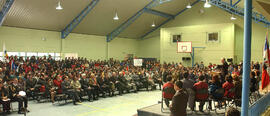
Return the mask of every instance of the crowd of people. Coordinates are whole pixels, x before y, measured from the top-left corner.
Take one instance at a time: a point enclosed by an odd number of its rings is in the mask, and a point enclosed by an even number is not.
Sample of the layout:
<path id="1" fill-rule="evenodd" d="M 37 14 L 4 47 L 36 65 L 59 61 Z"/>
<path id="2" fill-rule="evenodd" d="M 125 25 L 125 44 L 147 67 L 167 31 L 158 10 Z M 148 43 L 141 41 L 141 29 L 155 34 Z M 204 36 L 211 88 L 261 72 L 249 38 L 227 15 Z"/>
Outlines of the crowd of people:
<path id="1" fill-rule="evenodd" d="M 81 58 L 76 59 L 74 58 L 68 58 L 58 61 L 54 60 L 51 56 L 47 57 L 37 57 L 33 56 L 24 60 L 23 57 L 11 56 L 5 60 L 0 62 L 0 83 L 1 103 L 3 106 L 3 113 L 10 113 L 10 102 L 16 101 L 19 102 L 18 113 L 24 113 L 23 108 L 28 112 L 27 108 L 29 99 L 38 101 L 43 98 L 49 98 L 54 104 L 56 96 L 63 94 L 73 101 L 74 105 L 87 99 L 82 98 L 86 96 L 88 101 L 98 100 L 99 97 L 115 96 L 116 92 L 120 95 L 131 92 L 136 92 L 142 89 L 146 89 L 147 91 L 156 89 L 156 83 L 161 90 L 162 83 L 162 79 L 158 70 L 159 70 L 160 64 L 156 62 L 149 62 L 144 65 L 144 67 L 134 67 L 131 60 L 119 61 L 111 59 L 107 61 L 99 61 L 101 60 L 94 61 Z"/>
<path id="2" fill-rule="evenodd" d="M 222 108 L 220 107 L 227 105 L 225 101 L 233 101 L 236 106 L 241 106 L 242 80 L 242 64 L 234 64 L 232 63 L 228 64 L 225 59 L 221 59 L 221 65 L 213 65 L 210 63 L 206 68 L 202 61 L 201 64 L 196 63 L 195 67 L 188 68 L 179 66 L 176 70 L 180 71 L 177 76 L 173 76 L 176 74 L 168 74 L 166 78 L 167 83 L 164 84 L 163 89 L 163 96 L 166 106 L 170 108 L 171 112 L 171 116 L 180 116 L 178 115 L 185 116 L 186 114 L 186 109 L 187 105 L 193 112 L 195 107 L 195 102 L 199 102 L 199 111 L 204 113 L 203 109 L 205 102 L 209 102 L 208 109 L 212 111 L 213 101 L 218 102 L 217 107 L 214 103 L 215 108 L 216 107 Z M 252 70 L 250 76 L 250 93 L 256 92 L 259 88 L 260 76 L 260 69 L 261 65 L 257 62 L 257 63 L 251 62 L 251 68 Z M 165 69 L 174 69 L 175 67 L 171 65 L 172 66 Z M 165 75 L 163 72 L 163 77 L 167 74 L 165 70 Z M 170 105 L 170 100 L 172 102 Z"/>
<path id="3" fill-rule="evenodd" d="M 28 112 L 27 108 L 29 99 L 31 99 L 39 101 L 42 97 L 49 98 L 51 102 L 55 102 L 55 97 L 60 94 L 66 95 L 72 100 L 75 105 L 79 102 L 84 101 L 83 96 L 87 96 L 87 100 L 90 101 L 98 100 L 99 97 L 115 96 L 116 92 L 120 95 L 131 92 L 136 92 L 142 89 L 151 90 L 156 89 L 156 84 L 160 90 L 168 86 L 172 87 L 175 82 L 182 81 L 184 90 L 189 94 L 188 104 L 191 109 L 194 109 L 194 100 L 203 99 L 210 97 L 217 98 L 225 96 L 229 98 L 241 98 L 241 84 L 242 64 L 228 64 L 223 58 L 222 65 L 209 64 L 208 66 L 204 66 L 203 62 L 192 67 L 185 67 L 180 63 L 164 63 L 162 64 L 158 61 L 145 61 L 141 67 L 134 66 L 132 60 L 128 60 L 120 61 L 112 59 L 101 61 L 103 60 L 88 60 L 85 58 L 67 58 L 58 61 L 54 60 L 51 56 L 47 57 L 35 57 L 35 56 L 24 58 L 15 56 L 11 56 L 0 62 L 0 86 L 1 100 L 0 102 L 3 106 L 3 113 L 10 113 L 10 102 L 17 101 L 19 104 L 18 109 L 18 113 L 23 113 L 23 109 Z M 252 65 L 251 84 L 251 91 L 253 92 L 257 90 L 258 80 L 260 65 L 256 63 Z M 174 94 L 172 90 L 171 95 L 165 95 L 167 100 L 166 103 L 169 108 L 169 100 L 171 100 Z M 223 88 L 225 92 L 220 96 L 217 91 L 219 88 Z M 201 112 L 205 101 L 202 100 L 200 104 L 200 110 Z M 201 92 L 201 88 L 207 91 L 205 92 Z M 231 91 L 233 87 L 235 91 Z"/>

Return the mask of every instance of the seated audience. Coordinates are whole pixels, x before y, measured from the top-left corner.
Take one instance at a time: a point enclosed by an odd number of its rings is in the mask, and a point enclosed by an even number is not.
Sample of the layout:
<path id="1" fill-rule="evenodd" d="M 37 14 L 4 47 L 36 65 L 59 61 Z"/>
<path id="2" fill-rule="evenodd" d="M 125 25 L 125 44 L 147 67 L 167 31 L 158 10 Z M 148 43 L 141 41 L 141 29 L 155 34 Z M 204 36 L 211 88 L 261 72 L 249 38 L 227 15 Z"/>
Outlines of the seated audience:
<path id="1" fill-rule="evenodd" d="M 205 77 L 201 75 L 201 76 L 198 77 L 199 81 L 200 82 L 195 83 L 193 87 L 193 88 L 195 92 L 195 97 L 196 101 L 199 101 L 200 103 L 199 107 L 199 111 L 204 112 L 203 109 L 203 105 L 204 107 L 205 102 L 208 98 L 208 84 L 205 82 L 204 81 Z M 193 107 L 192 109 L 194 109 Z"/>
<path id="2" fill-rule="evenodd" d="M 167 84 L 166 82 L 163 86 L 163 90 L 162 91 L 164 92 L 162 92 L 165 103 L 168 108 L 170 103 L 168 102 L 171 101 L 175 93 L 173 81 L 171 76 L 168 77 L 167 78 Z"/>
<path id="3" fill-rule="evenodd" d="M 223 87 L 225 91 L 224 93 L 224 97 L 232 99 L 233 97 L 234 99 L 235 94 L 235 90 L 232 78 L 230 75 L 226 75 L 225 80 L 227 81 L 223 84 L 222 88 Z"/>
<path id="4" fill-rule="evenodd" d="M 221 82 L 219 76 L 220 75 L 214 75 L 212 78 L 212 80 L 210 80 L 209 85 L 209 92 L 210 98 L 217 101 L 221 101 L 224 95 L 224 88 L 223 90 Z M 209 109 L 212 109 L 212 100 L 209 100 Z M 221 106 L 221 102 L 217 102 L 219 103 L 218 106 Z"/>
<path id="5" fill-rule="evenodd" d="M 175 82 L 182 81 L 183 85 L 176 88 L 178 91 L 175 96 L 180 96 L 177 94 L 187 92 L 189 94 L 188 98 L 189 106 L 194 111 L 194 102 L 195 100 L 200 102 L 199 110 L 203 112 L 203 107 L 208 98 L 209 93 L 212 98 L 217 99 L 224 96 L 228 98 L 234 98 L 239 106 L 241 103 L 241 97 L 242 85 L 241 81 L 242 71 L 242 64 L 230 64 L 229 67 L 224 58 L 222 61 L 222 65 L 210 63 L 206 68 L 203 62 L 197 63 L 195 67 L 186 67 L 179 63 L 170 62 L 161 64 L 159 61 L 148 61 L 144 62 L 142 67 L 134 67 L 132 58 L 121 61 L 112 59 L 106 60 L 89 60 L 80 57 L 76 58 L 67 58 L 59 60 L 55 60 L 52 56 L 37 57 L 35 56 L 23 58 L 24 57 L 10 56 L 1 61 L 0 62 L 0 102 L 6 115 L 10 110 L 10 102 L 15 101 L 19 102 L 18 113 L 23 113 L 28 107 L 28 100 L 37 100 L 50 98 L 51 102 L 54 102 L 54 97 L 63 94 L 68 95 L 67 99 L 72 99 L 74 104 L 82 101 L 84 96 L 87 96 L 89 101 L 94 100 L 98 100 L 99 95 L 105 96 L 115 96 L 114 92 L 122 95 L 132 91 L 136 92 L 145 89 L 156 90 L 156 84 L 158 84 L 161 90 L 161 85 L 166 82 L 162 88 L 162 93 L 165 103 L 169 108 L 169 101 L 173 99 L 175 92 L 173 83 Z M 251 74 L 251 92 L 257 91 L 260 77 L 260 67 L 258 63 L 250 65 L 254 67 Z M 187 106 L 179 106 L 184 104 L 173 103 L 171 111 L 179 112 L 173 109 L 177 107 L 185 107 Z M 220 72 L 222 76 L 208 76 L 214 73 L 219 74 Z M 226 91 L 221 96 L 218 91 L 222 89 Z M 185 116 L 185 108 L 178 111 L 183 113 L 180 114 Z M 233 79 L 229 76 L 224 77 L 231 72 Z M 21 91 L 25 91 L 27 95 L 19 93 L 23 93 Z M 233 72 L 231 67 L 235 67 Z"/>

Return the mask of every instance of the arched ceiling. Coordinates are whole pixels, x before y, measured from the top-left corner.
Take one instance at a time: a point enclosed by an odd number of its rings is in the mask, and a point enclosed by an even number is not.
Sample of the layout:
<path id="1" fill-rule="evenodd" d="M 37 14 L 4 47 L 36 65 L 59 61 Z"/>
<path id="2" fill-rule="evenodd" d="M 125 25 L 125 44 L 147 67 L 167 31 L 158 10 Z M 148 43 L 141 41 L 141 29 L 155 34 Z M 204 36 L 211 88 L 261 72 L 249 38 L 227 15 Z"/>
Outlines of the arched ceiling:
<path id="1" fill-rule="evenodd" d="M 18 27 L 35 29 L 44 30 L 56 31 L 60 31 L 66 27 L 92 0 L 61 0 L 61 3 L 64 9 L 59 11 L 55 9 L 59 0 L 15 0 L 15 1 L 9 12 L 6 17 L 3 23 L 4 26 Z M 92 10 L 72 32 L 75 33 L 98 35 L 105 36 L 127 20 L 128 18 L 132 16 L 146 5 L 152 1 L 150 0 L 100 0 L 98 4 Z M 145 13 L 141 16 L 118 36 L 121 37 L 133 38 L 135 39 L 140 37 L 152 29 L 151 25 L 154 21 L 157 26 L 167 19 L 166 18 L 151 14 Z M 172 0 L 172 1 L 162 4 L 151 9 L 174 15 L 186 7 L 188 1 L 192 3 L 196 0 Z M 268 20 L 270 17 L 270 4 L 269 0 L 254 0 L 254 10 L 259 12 L 266 16 Z M 115 21 L 113 20 L 116 10 L 120 19 L 121 20 Z M 244 7 L 244 0 L 241 0 L 237 6 Z M 230 2 L 230 0 L 224 0 L 222 1 Z M 239 0 L 233 0 L 233 4 L 234 3 Z M 5 0 L 0 0 L 2 2 Z M 3 3 L 0 3 L 1 6 Z"/>

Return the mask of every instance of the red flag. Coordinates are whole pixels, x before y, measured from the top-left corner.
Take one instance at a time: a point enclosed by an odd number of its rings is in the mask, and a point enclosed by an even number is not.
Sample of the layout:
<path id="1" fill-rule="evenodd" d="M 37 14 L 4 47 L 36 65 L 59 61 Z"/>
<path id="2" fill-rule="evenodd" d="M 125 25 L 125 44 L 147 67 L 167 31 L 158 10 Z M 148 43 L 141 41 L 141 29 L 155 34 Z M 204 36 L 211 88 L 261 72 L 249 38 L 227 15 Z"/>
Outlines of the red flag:
<path id="1" fill-rule="evenodd" d="M 127 67 L 126 65 L 126 71 L 130 70 L 129 69 L 128 65 Z"/>
<path id="2" fill-rule="evenodd" d="M 270 64 L 269 60 L 270 62 L 270 53 L 269 48 L 268 37 L 268 33 L 267 31 L 265 42 L 263 54 L 264 62 Z"/>
<path id="3" fill-rule="evenodd" d="M 262 89 L 264 89 L 269 83 L 269 76 L 266 69 L 264 68 L 263 67 L 262 76 L 262 82 L 261 86 L 262 84 Z"/>

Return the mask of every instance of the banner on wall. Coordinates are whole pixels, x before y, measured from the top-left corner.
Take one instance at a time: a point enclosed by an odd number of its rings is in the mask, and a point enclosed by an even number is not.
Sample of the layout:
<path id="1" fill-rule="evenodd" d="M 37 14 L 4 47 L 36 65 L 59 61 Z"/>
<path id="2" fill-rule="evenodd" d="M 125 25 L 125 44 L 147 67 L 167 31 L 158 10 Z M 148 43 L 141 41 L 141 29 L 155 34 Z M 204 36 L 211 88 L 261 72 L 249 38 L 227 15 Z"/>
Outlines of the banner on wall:
<path id="1" fill-rule="evenodd" d="M 134 61 L 134 66 L 142 66 L 143 64 L 143 59 L 136 59 L 132 60 Z"/>

